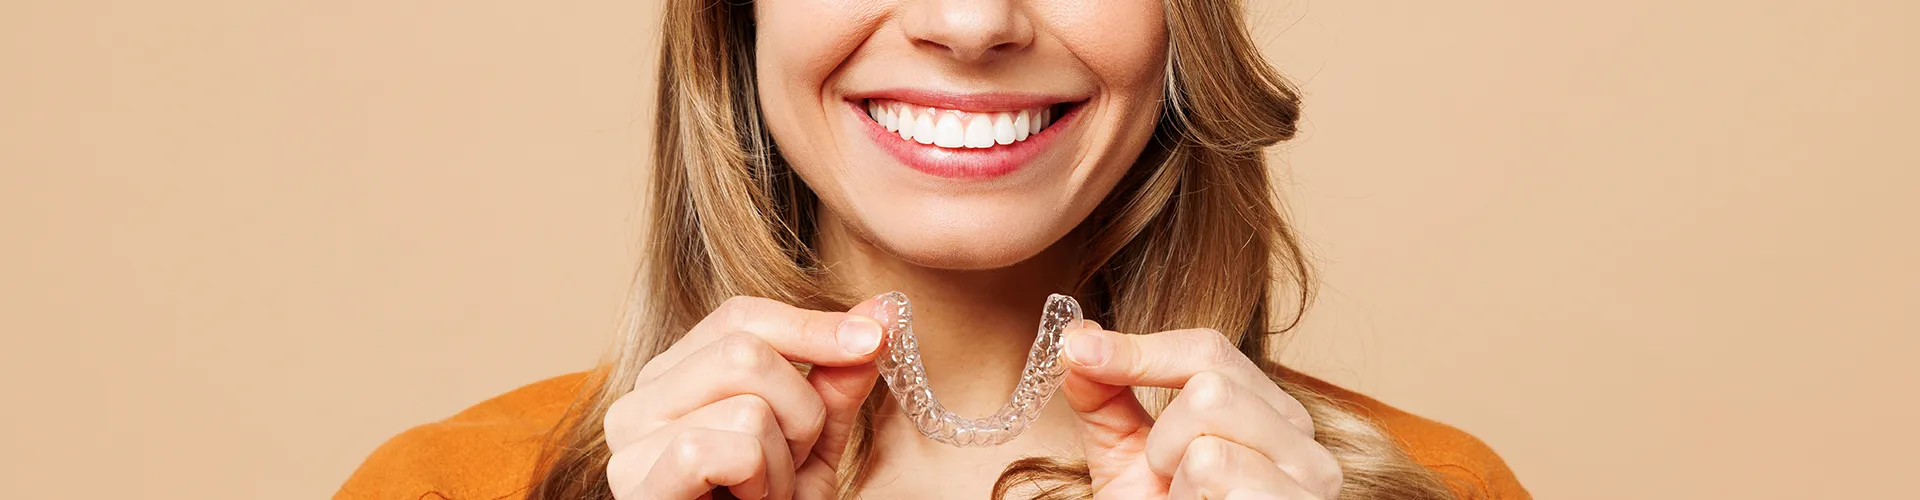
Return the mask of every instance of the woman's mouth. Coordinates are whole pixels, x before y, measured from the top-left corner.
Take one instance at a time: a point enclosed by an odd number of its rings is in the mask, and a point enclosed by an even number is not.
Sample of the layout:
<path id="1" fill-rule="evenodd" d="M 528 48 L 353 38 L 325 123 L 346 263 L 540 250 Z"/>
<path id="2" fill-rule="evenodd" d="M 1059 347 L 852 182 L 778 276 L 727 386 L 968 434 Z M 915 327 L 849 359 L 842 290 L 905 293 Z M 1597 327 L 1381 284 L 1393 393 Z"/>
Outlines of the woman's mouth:
<path id="1" fill-rule="evenodd" d="M 867 132 L 877 145 L 903 164 L 921 172 L 944 178 L 960 180 L 979 180 L 1000 177 L 1020 169 L 1047 151 L 1062 127 L 1071 121 L 1083 101 L 1023 95 L 982 94 L 953 95 L 905 91 L 890 91 L 848 100 L 850 110 L 863 114 Z"/>
<path id="2" fill-rule="evenodd" d="M 867 99 L 868 116 L 889 131 L 897 133 L 901 139 L 952 149 L 963 148 L 982 149 L 1024 141 L 1051 125 L 1051 106 L 1041 106 L 1016 111 L 974 112 L 913 105 L 888 99 Z"/>

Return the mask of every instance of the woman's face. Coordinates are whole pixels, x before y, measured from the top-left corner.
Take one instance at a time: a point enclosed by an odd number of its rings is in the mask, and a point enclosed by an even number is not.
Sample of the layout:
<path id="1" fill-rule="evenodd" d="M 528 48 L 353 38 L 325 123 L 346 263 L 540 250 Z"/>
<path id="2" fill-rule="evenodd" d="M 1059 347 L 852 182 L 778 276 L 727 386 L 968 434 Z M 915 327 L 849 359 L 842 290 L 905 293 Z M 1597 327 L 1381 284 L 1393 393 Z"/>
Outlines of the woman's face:
<path id="1" fill-rule="evenodd" d="M 828 214 L 865 241 L 914 264 L 945 269 L 988 269 L 1008 266 L 1033 257 L 1071 231 L 1106 196 L 1149 141 L 1161 106 L 1167 39 L 1162 0 L 757 0 L 755 4 L 758 93 L 766 126 L 784 157 L 824 202 Z"/>

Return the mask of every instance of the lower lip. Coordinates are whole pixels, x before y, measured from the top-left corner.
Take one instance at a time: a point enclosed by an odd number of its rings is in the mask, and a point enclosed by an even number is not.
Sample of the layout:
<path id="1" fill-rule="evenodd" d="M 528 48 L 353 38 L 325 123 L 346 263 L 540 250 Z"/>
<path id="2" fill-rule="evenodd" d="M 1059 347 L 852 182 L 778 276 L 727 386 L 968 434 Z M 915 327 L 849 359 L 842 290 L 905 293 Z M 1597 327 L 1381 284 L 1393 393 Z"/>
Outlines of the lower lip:
<path id="1" fill-rule="evenodd" d="M 897 132 L 890 131 L 867 115 L 865 103 L 849 102 L 849 108 L 864 124 L 868 134 L 880 147 L 902 163 L 916 170 L 932 175 L 949 179 L 982 180 L 1000 177 L 1017 171 L 1043 152 L 1059 134 L 1056 132 L 1073 121 L 1079 111 L 1077 106 L 1070 108 L 1046 128 L 1022 141 L 985 148 L 943 148 L 902 138 Z"/>

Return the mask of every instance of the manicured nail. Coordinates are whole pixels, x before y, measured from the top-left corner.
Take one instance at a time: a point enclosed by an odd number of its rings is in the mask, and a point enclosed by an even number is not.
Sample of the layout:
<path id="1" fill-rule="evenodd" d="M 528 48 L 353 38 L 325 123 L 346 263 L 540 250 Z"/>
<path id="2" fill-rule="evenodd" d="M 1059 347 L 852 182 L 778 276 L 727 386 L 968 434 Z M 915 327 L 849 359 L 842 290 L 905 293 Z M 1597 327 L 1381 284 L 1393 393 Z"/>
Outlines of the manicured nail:
<path id="1" fill-rule="evenodd" d="M 1085 331 L 1072 333 L 1068 339 L 1068 351 L 1071 361 L 1082 366 L 1091 367 L 1097 367 L 1102 365 L 1109 359 L 1111 352 L 1111 346 L 1097 334 Z"/>
<path id="2" fill-rule="evenodd" d="M 855 317 L 843 321 L 837 328 L 836 336 L 839 344 L 847 352 L 854 355 L 865 355 L 872 352 L 879 346 L 882 334 L 880 327 L 877 323 L 869 319 Z"/>

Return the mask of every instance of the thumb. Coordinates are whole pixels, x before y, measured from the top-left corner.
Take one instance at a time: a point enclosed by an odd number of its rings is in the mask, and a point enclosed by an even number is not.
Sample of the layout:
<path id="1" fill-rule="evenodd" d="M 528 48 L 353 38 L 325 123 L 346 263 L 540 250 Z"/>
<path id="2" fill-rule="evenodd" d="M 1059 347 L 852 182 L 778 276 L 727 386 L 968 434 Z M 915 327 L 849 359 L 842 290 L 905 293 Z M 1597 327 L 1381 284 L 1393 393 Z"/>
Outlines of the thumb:
<path id="1" fill-rule="evenodd" d="M 870 364 L 851 367 L 816 367 L 807 377 L 809 382 L 820 395 L 824 404 L 826 416 L 819 439 L 815 443 L 811 453 L 830 467 L 838 467 L 859 417 L 861 407 L 873 391 L 878 375 L 876 367 Z"/>
<path id="2" fill-rule="evenodd" d="M 856 425 L 860 419 L 861 407 L 873 393 L 878 375 L 877 366 L 871 361 L 860 365 L 837 367 L 815 365 L 807 376 L 807 381 L 822 399 L 826 417 L 820 434 L 798 472 L 798 483 L 805 491 L 800 492 L 799 498 L 811 498 L 812 493 L 827 492 L 823 498 L 832 498 L 831 492 L 837 489 L 835 472 L 846 452 Z M 862 318 L 872 322 L 875 329 L 880 329 L 880 322 L 874 320 L 876 308 L 880 305 L 880 299 L 876 298 L 858 304 L 849 311 L 855 321 Z M 883 350 L 888 339 L 882 334 Z"/>
<path id="3" fill-rule="evenodd" d="M 1077 413 L 1085 453 L 1096 490 L 1100 489 L 1106 481 L 1118 475 L 1132 462 L 1144 452 L 1147 436 L 1154 422 L 1130 387 L 1099 382 L 1069 370 L 1062 387 L 1068 405 Z M 1108 348 L 1100 344 L 1102 331 L 1089 320 L 1088 327 L 1069 332 L 1062 354 L 1070 364 L 1099 355 Z"/>

